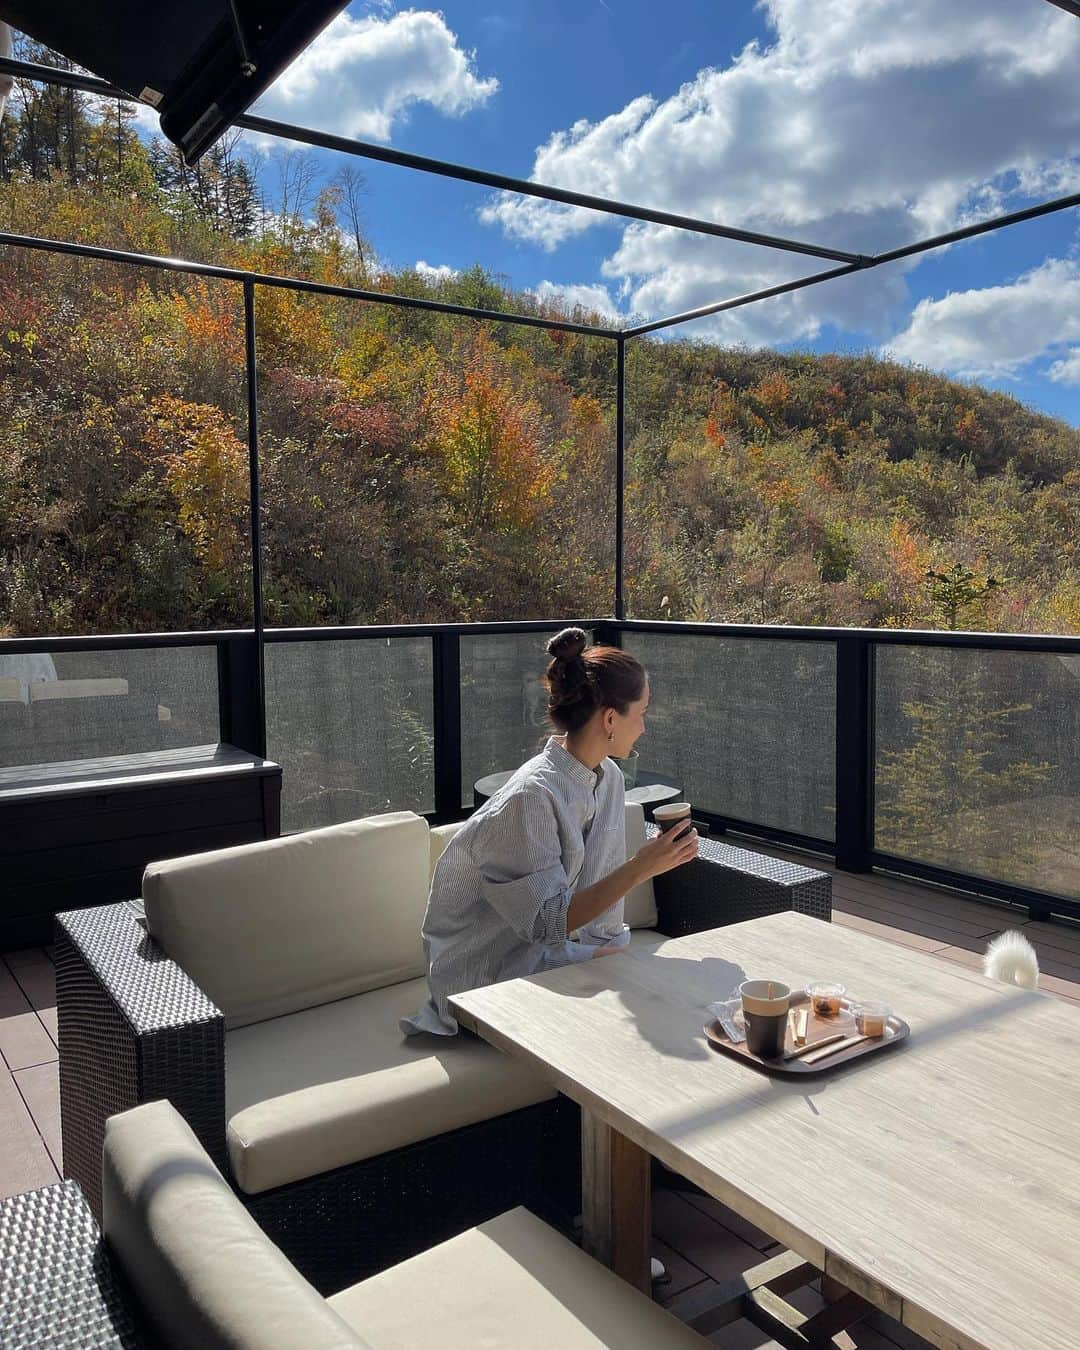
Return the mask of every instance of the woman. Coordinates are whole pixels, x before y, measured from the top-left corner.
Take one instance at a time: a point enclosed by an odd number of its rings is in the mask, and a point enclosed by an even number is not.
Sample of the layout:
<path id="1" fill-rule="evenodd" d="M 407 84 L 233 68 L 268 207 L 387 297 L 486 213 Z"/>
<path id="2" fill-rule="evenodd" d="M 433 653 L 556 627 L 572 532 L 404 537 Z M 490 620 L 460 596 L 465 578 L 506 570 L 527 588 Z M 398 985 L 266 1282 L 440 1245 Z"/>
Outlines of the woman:
<path id="1" fill-rule="evenodd" d="M 542 752 L 523 765 L 456 833 L 436 867 L 422 930 L 428 969 L 430 1000 L 412 1017 L 401 1020 L 402 1031 L 454 1035 L 459 1028 L 446 1002 L 456 992 L 615 952 L 630 940 L 623 918 L 623 897 L 634 887 L 695 857 L 698 846 L 696 831 L 668 832 L 646 843 L 631 859 L 625 860 L 625 812 L 623 775 L 608 756 L 627 756 L 644 731 L 650 689 L 641 663 L 618 648 L 587 646 L 583 630 L 569 627 L 548 642 L 548 715 L 561 735 L 551 736 Z"/>

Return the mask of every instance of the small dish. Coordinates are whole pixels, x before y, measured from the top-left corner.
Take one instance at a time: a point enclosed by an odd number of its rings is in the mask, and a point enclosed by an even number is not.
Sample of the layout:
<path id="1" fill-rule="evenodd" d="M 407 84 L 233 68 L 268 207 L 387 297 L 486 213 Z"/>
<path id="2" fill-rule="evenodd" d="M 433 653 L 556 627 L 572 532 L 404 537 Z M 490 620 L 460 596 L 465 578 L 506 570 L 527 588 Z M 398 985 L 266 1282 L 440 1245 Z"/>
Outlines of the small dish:
<path id="1" fill-rule="evenodd" d="M 875 1038 L 884 1037 L 889 1020 L 892 1015 L 891 1008 L 883 1002 L 873 1001 L 864 1001 L 855 1005 L 852 1009 L 857 1029 L 860 1034 Z"/>
<path id="2" fill-rule="evenodd" d="M 806 992 L 811 1000 L 815 1015 L 822 1017 L 832 1017 L 840 1014 L 846 989 L 841 983 L 827 981 L 819 981 L 809 985 Z"/>

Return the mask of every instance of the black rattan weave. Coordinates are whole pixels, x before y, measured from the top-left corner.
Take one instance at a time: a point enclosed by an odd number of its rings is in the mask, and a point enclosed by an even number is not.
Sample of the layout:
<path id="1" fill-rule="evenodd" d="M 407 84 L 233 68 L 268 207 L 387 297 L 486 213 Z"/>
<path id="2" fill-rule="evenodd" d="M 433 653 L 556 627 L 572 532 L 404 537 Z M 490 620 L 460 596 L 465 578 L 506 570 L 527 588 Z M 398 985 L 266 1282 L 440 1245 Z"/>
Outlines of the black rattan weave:
<path id="1" fill-rule="evenodd" d="M 97 1225 L 76 1183 L 67 1181 L 0 1201 L 0 1345 L 5 1350 L 60 1350 L 133 1350 L 137 1343 L 133 1324 Z"/>
<path id="2" fill-rule="evenodd" d="M 224 1025 L 220 1012 L 144 930 L 126 903 L 60 914 L 56 954 L 62 1132 L 65 1173 L 79 1182 L 98 1218 L 101 1211 L 101 1162 L 105 1119 L 144 1101 L 168 1098 L 189 1123 L 226 1178 L 231 1179 L 226 1147 Z M 520 1203 L 542 1210 L 547 1199 L 565 1215 L 579 1184 L 579 1119 L 576 1106 L 554 1100 L 254 1196 L 238 1193 L 258 1221 L 320 1292 L 329 1293 Z"/>
<path id="3" fill-rule="evenodd" d="M 169 1098 L 185 1118 L 218 1166 L 225 1164 L 224 1021 L 219 1010 L 147 934 L 126 904 L 117 904 L 57 915 L 56 971 L 62 1140 L 65 1173 L 79 1182 L 96 1217 L 101 1217 L 101 1163 L 105 1120 L 113 1114 L 149 1100 Z"/>
<path id="4" fill-rule="evenodd" d="M 694 861 L 654 878 L 660 932 L 675 937 L 791 910 L 831 921 L 831 877 L 828 873 L 705 838 L 699 843 L 699 855 Z M 656 834 L 655 827 L 649 827 L 649 834 Z"/>
<path id="5" fill-rule="evenodd" d="M 327 1295 L 378 1272 L 522 1203 L 556 1224 L 568 1225 L 580 1206 L 580 1114 L 576 1105 L 562 1097 L 434 1137 L 356 1164 L 243 1199 L 260 1226 L 319 1290 Z"/>

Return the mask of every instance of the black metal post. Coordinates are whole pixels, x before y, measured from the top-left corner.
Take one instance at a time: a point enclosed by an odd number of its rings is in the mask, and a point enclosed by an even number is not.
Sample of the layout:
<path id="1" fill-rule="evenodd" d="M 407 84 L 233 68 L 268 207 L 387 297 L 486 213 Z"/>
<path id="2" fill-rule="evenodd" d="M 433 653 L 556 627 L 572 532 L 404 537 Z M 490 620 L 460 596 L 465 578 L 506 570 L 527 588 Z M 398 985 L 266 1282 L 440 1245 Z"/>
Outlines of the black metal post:
<path id="1" fill-rule="evenodd" d="M 615 571 L 614 618 L 621 621 L 624 616 L 623 572 L 624 568 L 624 512 L 625 478 L 624 415 L 625 403 L 625 340 L 620 336 L 617 342 L 616 423 L 616 489 L 615 512 Z"/>
<path id="2" fill-rule="evenodd" d="M 250 533 L 254 643 L 254 704 L 256 715 L 254 751 L 263 757 L 266 753 L 266 731 L 261 524 L 261 508 L 259 462 L 258 397 L 256 357 L 256 337 L 253 281 L 246 280 L 243 284 L 245 328 L 246 368 L 248 403 L 248 438 L 250 497 Z"/>
<path id="3" fill-rule="evenodd" d="M 264 734 L 258 699 L 260 687 L 259 660 L 260 645 L 253 633 L 234 634 L 217 642 L 220 741 L 262 756 L 264 752 Z"/>
<path id="4" fill-rule="evenodd" d="M 460 641 L 457 633 L 433 635 L 434 758 L 435 762 L 435 823 L 440 824 L 459 819 L 463 816 L 462 797 L 461 697 L 460 684 Z"/>
<path id="5" fill-rule="evenodd" d="M 863 872 L 871 871 L 872 826 L 872 645 L 861 633 L 838 636 L 836 650 L 836 865 L 844 871 Z"/>

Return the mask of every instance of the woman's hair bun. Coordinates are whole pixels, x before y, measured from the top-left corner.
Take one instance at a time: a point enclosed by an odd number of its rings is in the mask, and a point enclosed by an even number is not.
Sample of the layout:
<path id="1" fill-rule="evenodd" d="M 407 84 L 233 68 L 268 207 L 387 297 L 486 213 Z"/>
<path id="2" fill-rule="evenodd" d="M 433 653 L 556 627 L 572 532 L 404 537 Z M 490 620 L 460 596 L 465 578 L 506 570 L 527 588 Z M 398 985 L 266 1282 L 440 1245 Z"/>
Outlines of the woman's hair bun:
<path id="1" fill-rule="evenodd" d="M 580 628 L 576 627 L 568 627 L 560 632 L 548 641 L 545 649 L 552 658 L 565 662 L 569 662 L 579 658 L 584 651 L 587 643 L 586 633 Z"/>

